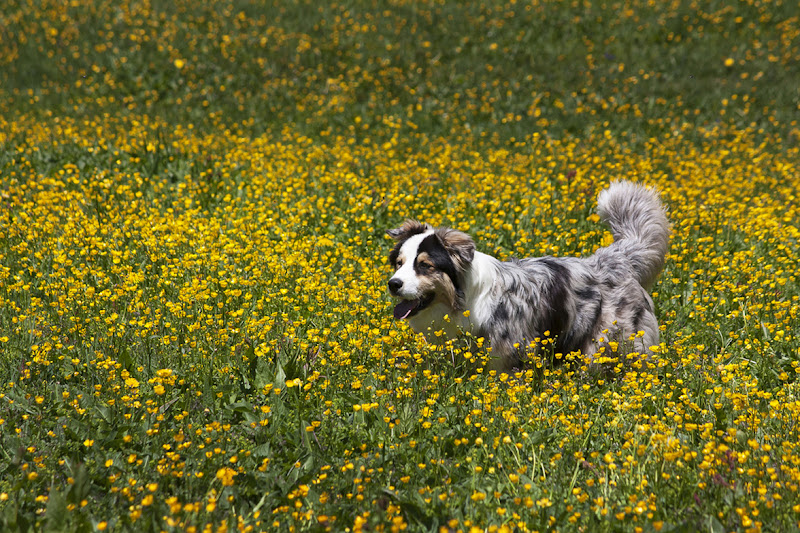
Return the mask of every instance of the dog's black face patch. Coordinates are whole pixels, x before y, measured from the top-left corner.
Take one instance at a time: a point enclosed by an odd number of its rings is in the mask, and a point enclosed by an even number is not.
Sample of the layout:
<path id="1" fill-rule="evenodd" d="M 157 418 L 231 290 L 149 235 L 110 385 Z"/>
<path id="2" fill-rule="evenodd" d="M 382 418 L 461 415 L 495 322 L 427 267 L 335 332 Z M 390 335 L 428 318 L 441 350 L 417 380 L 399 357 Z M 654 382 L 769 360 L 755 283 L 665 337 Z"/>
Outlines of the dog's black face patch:
<path id="1" fill-rule="evenodd" d="M 422 240 L 417 250 L 417 258 L 425 254 L 434 268 L 444 273 L 449 277 L 456 288 L 458 289 L 457 274 L 454 262 L 436 235 L 431 235 Z M 420 265 L 418 258 L 415 262 L 415 272 L 419 275 L 425 275 L 427 269 Z"/>
<path id="2" fill-rule="evenodd" d="M 390 253 L 388 259 L 389 265 L 396 269 L 398 267 L 397 263 L 399 256 L 400 250 L 402 246 L 403 242 L 398 242 Z"/>

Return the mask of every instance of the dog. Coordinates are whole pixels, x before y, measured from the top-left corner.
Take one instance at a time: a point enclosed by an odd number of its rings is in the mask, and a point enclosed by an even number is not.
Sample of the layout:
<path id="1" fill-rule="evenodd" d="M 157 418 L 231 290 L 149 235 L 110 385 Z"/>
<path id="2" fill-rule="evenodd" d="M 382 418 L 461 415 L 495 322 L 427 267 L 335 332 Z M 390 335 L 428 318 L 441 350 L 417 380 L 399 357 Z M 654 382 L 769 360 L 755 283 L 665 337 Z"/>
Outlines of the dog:
<path id="1" fill-rule="evenodd" d="M 468 234 L 446 227 L 435 227 L 412 220 L 386 232 L 396 242 L 387 259 L 396 270 L 388 282 L 389 293 L 399 299 L 393 313 L 396 320 L 406 319 L 415 332 L 424 334 L 429 343 L 439 344 L 467 331 L 490 342 L 494 369 L 505 371 L 520 367 L 527 351 L 547 342 L 557 355 L 582 351 L 592 362 L 624 345 L 627 351 L 648 355 L 650 347 L 659 343 L 659 328 L 653 302 L 648 292 L 664 266 L 671 228 L 657 191 L 629 181 L 616 181 L 598 195 L 597 214 L 609 225 L 614 238 L 613 243 L 584 258 L 550 256 L 502 261 L 476 250 L 475 243 Z"/>

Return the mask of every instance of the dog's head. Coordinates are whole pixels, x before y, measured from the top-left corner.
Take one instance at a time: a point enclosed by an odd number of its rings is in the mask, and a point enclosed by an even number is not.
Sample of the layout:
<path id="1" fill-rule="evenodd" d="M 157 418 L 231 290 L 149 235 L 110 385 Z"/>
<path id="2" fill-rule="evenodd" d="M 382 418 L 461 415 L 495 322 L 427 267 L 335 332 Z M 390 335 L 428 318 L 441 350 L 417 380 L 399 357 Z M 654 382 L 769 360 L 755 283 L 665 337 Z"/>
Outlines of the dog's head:
<path id="1" fill-rule="evenodd" d="M 446 227 L 434 228 L 426 224 L 408 220 L 399 228 L 388 230 L 387 234 L 395 240 L 396 244 L 389 256 L 389 262 L 396 270 L 388 283 L 391 294 L 401 299 L 394 309 L 395 319 L 402 319 L 411 317 L 437 301 L 447 304 L 455 311 L 462 309 L 464 296 L 462 287 L 463 273 L 474 257 L 475 245 L 471 238 L 464 233 Z"/>

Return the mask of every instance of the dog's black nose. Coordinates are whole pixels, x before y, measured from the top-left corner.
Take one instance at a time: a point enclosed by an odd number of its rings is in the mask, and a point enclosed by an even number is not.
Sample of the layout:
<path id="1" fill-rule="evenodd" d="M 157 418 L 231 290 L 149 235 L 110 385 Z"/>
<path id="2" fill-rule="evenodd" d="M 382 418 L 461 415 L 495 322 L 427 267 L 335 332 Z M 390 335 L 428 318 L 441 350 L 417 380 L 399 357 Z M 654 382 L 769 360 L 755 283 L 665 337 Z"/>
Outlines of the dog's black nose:
<path id="1" fill-rule="evenodd" d="M 392 294 L 396 294 L 399 289 L 403 286 L 403 281 L 395 278 L 391 278 L 388 283 L 389 289 Z"/>

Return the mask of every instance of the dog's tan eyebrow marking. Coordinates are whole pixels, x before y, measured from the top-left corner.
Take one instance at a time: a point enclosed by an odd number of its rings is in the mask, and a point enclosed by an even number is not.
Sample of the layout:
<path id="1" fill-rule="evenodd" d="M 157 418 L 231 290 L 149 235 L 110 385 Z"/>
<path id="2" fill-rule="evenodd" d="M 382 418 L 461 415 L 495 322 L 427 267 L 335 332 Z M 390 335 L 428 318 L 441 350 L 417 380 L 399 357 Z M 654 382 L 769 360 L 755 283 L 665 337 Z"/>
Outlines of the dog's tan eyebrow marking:
<path id="1" fill-rule="evenodd" d="M 426 252 L 423 252 L 418 255 L 416 259 L 416 263 L 419 264 L 425 263 L 430 266 L 433 267 L 435 266 L 434 263 L 430 257 Z"/>
<path id="2" fill-rule="evenodd" d="M 440 272 L 432 258 L 426 252 L 422 252 L 415 258 L 414 268 L 418 275 L 423 276 L 429 276 Z"/>

